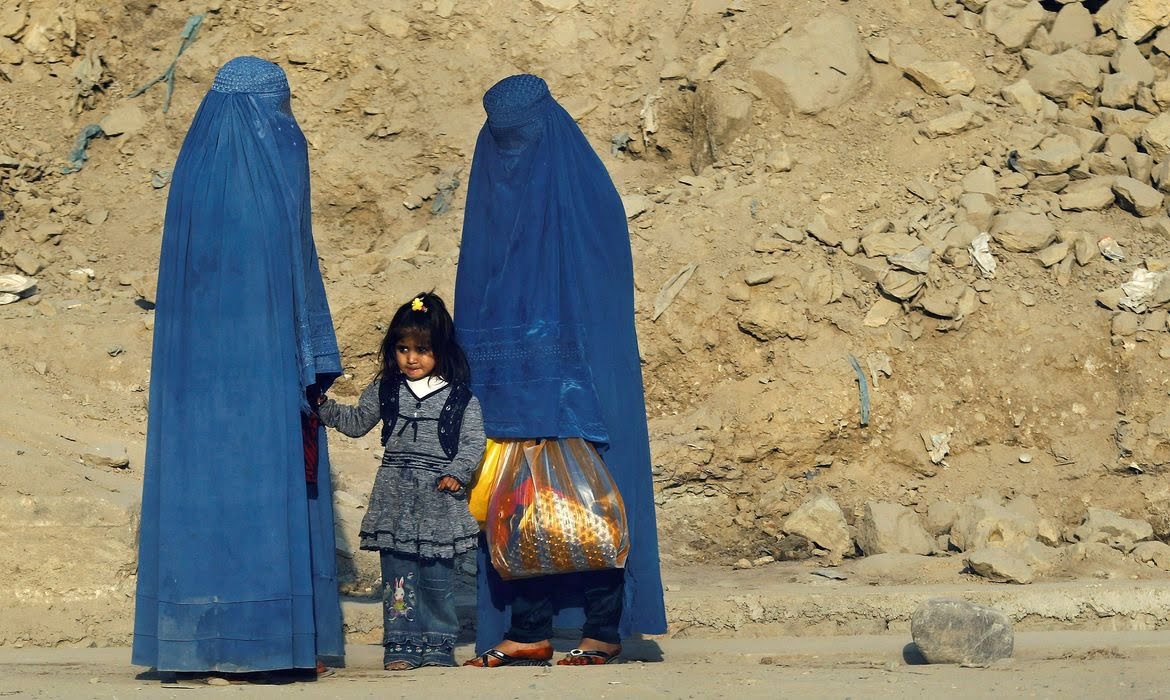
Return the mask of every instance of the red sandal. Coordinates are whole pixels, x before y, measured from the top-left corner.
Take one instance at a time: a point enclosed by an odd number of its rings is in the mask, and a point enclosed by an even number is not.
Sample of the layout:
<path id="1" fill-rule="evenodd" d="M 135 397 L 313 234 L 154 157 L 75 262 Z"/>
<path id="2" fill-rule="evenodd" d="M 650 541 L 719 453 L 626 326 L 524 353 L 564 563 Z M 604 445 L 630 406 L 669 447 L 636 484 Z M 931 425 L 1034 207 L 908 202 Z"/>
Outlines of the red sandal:
<path id="1" fill-rule="evenodd" d="M 557 665 L 566 666 L 579 666 L 602 665 L 608 664 L 615 661 L 619 656 L 621 652 L 620 646 L 617 650 L 612 653 L 608 653 L 598 650 L 584 650 L 576 648 L 569 651 L 566 656 L 557 661 Z"/>

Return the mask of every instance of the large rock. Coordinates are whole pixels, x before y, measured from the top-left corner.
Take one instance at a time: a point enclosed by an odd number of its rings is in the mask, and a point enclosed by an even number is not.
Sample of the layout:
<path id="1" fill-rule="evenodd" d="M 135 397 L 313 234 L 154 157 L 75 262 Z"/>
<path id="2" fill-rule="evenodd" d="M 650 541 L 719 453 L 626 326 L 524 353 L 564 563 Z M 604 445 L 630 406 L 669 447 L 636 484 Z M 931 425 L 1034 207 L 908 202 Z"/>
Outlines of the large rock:
<path id="1" fill-rule="evenodd" d="M 792 108 L 801 113 L 812 114 L 846 103 L 869 84 L 869 57 L 860 39 L 857 24 L 846 15 L 831 12 L 822 14 L 801 29 L 790 32 L 759 53 L 751 65 L 751 74 L 755 83 L 781 108 Z"/>
<path id="2" fill-rule="evenodd" d="M 1110 0 L 1096 12 L 1096 21 L 1102 32 L 1113 30 L 1120 37 L 1136 42 L 1144 40 L 1160 28 L 1170 26 L 1170 4 L 1163 0 Z"/>
<path id="3" fill-rule="evenodd" d="M 828 552 L 830 563 L 839 563 L 845 555 L 850 554 L 855 550 L 844 515 L 839 506 L 830 496 L 822 494 L 801 506 L 786 518 L 781 528 L 786 534 L 802 536 Z"/>
<path id="4" fill-rule="evenodd" d="M 888 553 L 903 553 L 925 555 L 934 552 L 934 540 L 926 531 L 916 513 L 901 505 L 892 503 L 868 501 L 860 521 L 857 525 L 857 544 L 865 555 Z"/>
<path id="5" fill-rule="evenodd" d="M 936 664 L 947 663 L 975 665 L 985 665 L 997 660 L 1011 657 L 1014 650 L 1014 636 L 1012 626 L 1006 615 L 989 607 L 954 599 L 931 599 L 919 606 L 911 616 L 911 630 L 913 641 L 928 663 Z"/>
<path id="6" fill-rule="evenodd" d="M 977 85 L 974 74 L 962 64 L 955 61 L 919 61 L 904 67 L 904 73 L 928 93 L 939 97 L 948 97 L 958 94 L 966 95 L 971 93 Z"/>
<path id="7" fill-rule="evenodd" d="M 1016 210 L 999 214 L 993 219 L 990 231 L 991 236 L 1006 250 L 1012 252 L 1036 252 L 1046 247 L 1056 239 L 1056 229 L 1053 223 L 1043 215 Z"/>
<path id="8" fill-rule="evenodd" d="M 1029 149 L 1018 154 L 1018 161 L 1021 166 L 1038 175 L 1049 175 L 1067 172 L 1081 163 L 1083 156 L 1079 144 L 1070 136 L 1063 134 L 1059 134 L 1045 139 L 1034 149 Z"/>
<path id="9" fill-rule="evenodd" d="M 1035 519 L 1019 513 L 1013 512 L 991 498 L 979 498 L 967 501 L 959 507 L 959 512 L 950 530 L 951 540 L 958 549 L 965 552 L 993 546 L 998 547 L 1020 547 L 1035 539 L 1038 533 L 1038 524 Z"/>
<path id="10" fill-rule="evenodd" d="M 1155 119 L 1154 115 L 1139 109 L 1115 109 L 1102 107 L 1096 110 L 1095 118 L 1100 123 L 1102 133 L 1108 136 L 1119 134 L 1135 141 L 1140 138 L 1146 127 Z"/>
<path id="11" fill-rule="evenodd" d="M 1112 544 L 1127 545 L 1131 546 L 1137 542 L 1150 539 L 1153 535 L 1153 529 L 1149 522 L 1142 520 L 1125 518 L 1114 511 L 1098 508 L 1089 508 L 1087 516 L 1081 525 L 1074 531 L 1073 536 L 1078 542 L 1106 542 Z"/>
<path id="12" fill-rule="evenodd" d="M 1080 100 L 1092 95 L 1100 87 L 1102 79 L 1101 67 L 1097 60 L 1079 51 L 1071 49 L 1051 56 L 1037 56 L 1031 68 L 1022 77 L 1038 92 L 1060 103 L 1068 104 L 1070 100 Z"/>
<path id="13" fill-rule="evenodd" d="M 1170 545 L 1161 542 L 1153 541 L 1139 543 L 1131 553 L 1134 558 L 1143 563 L 1151 563 L 1158 568 L 1164 570 L 1170 570 Z"/>
<path id="14" fill-rule="evenodd" d="M 994 36 L 1010 51 L 1017 51 L 1027 45 L 1036 31 L 1043 23 L 1047 15 L 1041 3 L 1037 0 L 1022 4 L 1016 0 L 989 0 L 982 13 L 982 22 L 984 29 Z"/>
<path id="15" fill-rule="evenodd" d="M 976 574 L 993 582 L 1002 583 L 1027 584 L 1032 582 L 1034 577 L 1031 564 L 1015 552 L 999 547 L 986 547 L 967 553 L 964 557 L 965 564 Z"/>
<path id="16" fill-rule="evenodd" d="M 1165 112 L 1146 124 L 1141 133 L 1141 142 L 1147 153 L 1159 160 L 1170 159 L 1170 112 Z"/>
<path id="17" fill-rule="evenodd" d="M 1049 33 L 1049 38 L 1057 52 L 1084 45 L 1096 37 L 1096 29 L 1091 13 L 1079 1 L 1066 5 L 1059 10 Z"/>
<path id="18" fill-rule="evenodd" d="M 1060 195 L 1059 202 L 1061 209 L 1069 211 L 1099 211 L 1112 206 L 1116 199 L 1113 189 L 1114 176 L 1097 176 L 1070 184 Z"/>
<path id="19" fill-rule="evenodd" d="M 1131 177 L 1123 176 L 1114 178 L 1113 190 L 1121 207 L 1141 217 L 1147 217 L 1161 214 L 1165 211 L 1163 194 L 1154 188 Z"/>
<path id="20" fill-rule="evenodd" d="M 1132 41 L 1122 41 L 1110 60 L 1110 66 L 1114 73 L 1130 75 L 1142 85 L 1148 86 L 1154 83 L 1157 77 L 1156 70 Z"/>

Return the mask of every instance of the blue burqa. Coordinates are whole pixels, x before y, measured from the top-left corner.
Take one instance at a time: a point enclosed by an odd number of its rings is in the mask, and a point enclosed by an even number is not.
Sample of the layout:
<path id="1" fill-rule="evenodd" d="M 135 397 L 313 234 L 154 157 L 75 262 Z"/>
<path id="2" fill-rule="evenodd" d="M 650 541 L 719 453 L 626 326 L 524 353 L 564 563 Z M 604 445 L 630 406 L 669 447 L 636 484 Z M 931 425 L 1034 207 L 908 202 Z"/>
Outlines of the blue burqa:
<path id="1" fill-rule="evenodd" d="M 240 57 L 223 66 L 195 116 L 176 162 L 166 212 L 158 278 L 132 662 L 164 671 L 248 671 L 315 667 L 317 657 L 341 657 L 344 652 L 334 555 L 332 496 L 324 429 L 317 431 L 319 450 L 316 484 L 308 483 L 302 427 L 307 393 L 325 389 L 342 370 L 311 231 L 309 173 L 306 142 L 289 108 L 289 87 L 281 68 L 255 57 Z"/>
<path id="2" fill-rule="evenodd" d="M 647 425 L 633 305 L 633 267 L 624 207 L 606 169 L 569 114 L 553 99 L 544 80 L 532 75 L 516 75 L 497 83 L 483 97 L 487 120 L 478 137 L 471 170 L 456 286 L 455 325 L 471 365 L 473 390 L 481 402 L 488 437 L 503 438 L 582 437 L 598 443 L 625 501 L 632 545 L 626 567 L 621 635 L 667 631 L 659 566 Z M 477 654 L 502 639 L 509 623 L 510 588 L 494 571 L 481 551 L 478 596 Z M 549 577 L 559 626 L 576 627 L 582 623 L 580 589 L 571 576 Z"/>

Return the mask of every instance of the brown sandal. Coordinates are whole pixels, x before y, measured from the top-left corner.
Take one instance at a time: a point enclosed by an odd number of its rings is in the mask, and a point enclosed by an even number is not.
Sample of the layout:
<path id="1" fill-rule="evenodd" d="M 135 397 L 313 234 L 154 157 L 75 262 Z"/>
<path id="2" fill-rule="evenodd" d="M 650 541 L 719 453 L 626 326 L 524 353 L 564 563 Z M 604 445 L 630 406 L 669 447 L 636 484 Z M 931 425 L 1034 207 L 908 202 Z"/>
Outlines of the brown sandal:
<path id="1" fill-rule="evenodd" d="M 493 668 L 505 666 L 550 666 L 549 662 L 553 654 L 552 646 L 545 648 L 522 649 L 510 654 L 506 653 L 494 648 L 488 650 L 477 657 L 464 662 L 464 666 L 488 668 Z"/>
<path id="2" fill-rule="evenodd" d="M 584 650 L 577 648 L 570 650 L 566 656 L 557 661 L 557 665 L 566 666 L 579 666 L 602 665 L 608 664 L 615 661 L 619 656 L 621 652 L 620 646 L 617 650 L 612 653 L 608 653 L 598 650 Z"/>

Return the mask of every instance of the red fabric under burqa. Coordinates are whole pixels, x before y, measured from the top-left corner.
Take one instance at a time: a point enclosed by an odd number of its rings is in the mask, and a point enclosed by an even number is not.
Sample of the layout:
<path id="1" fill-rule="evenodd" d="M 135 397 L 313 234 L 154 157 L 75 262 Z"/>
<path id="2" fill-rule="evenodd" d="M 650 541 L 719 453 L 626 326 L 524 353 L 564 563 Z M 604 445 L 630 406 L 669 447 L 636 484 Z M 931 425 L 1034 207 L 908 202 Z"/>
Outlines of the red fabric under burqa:
<path id="1" fill-rule="evenodd" d="M 311 484 L 317 484 L 319 444 L 318 446 L 320 420 L 315 412 L 306 413 L 302 412 L 301 417 L 302 434 L 304 450 L 304 463 L 306 483 Z"/>

